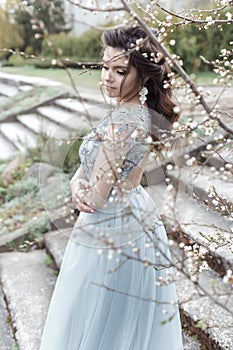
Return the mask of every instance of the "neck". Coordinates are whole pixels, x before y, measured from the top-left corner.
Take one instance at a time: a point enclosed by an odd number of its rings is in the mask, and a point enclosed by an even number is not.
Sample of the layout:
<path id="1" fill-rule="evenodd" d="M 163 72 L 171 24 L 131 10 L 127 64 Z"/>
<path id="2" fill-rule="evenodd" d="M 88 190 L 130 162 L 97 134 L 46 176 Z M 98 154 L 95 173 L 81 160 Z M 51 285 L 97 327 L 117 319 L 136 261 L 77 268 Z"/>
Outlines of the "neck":
<path id="1" fill-rule="evenodd" d="M 117 103 L 120 108 L 121 105 L 130 104 L 138 105 L 140 106 L 141 104 L 139 100 L 139 94 L 136 95 L 130 98 L 125 100 L 124 98 L 120 100 L 119 98 Z"/>

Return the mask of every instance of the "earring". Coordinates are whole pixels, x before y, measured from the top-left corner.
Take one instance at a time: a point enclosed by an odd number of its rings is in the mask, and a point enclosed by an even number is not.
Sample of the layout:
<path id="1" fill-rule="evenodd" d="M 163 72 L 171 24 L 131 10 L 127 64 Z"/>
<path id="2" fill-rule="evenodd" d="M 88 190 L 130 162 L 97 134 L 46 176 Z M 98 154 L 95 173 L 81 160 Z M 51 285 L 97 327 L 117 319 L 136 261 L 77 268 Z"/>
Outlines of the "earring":
<path id="1" fill-rule="evenodd" d="M 139 100 L 142 106 L 143 104 L 144 106 L 145 101 L 146 103 L 148 91 L 147 87 L 144 86 L 140 91 L 139 94 L 140 95 Z"/>

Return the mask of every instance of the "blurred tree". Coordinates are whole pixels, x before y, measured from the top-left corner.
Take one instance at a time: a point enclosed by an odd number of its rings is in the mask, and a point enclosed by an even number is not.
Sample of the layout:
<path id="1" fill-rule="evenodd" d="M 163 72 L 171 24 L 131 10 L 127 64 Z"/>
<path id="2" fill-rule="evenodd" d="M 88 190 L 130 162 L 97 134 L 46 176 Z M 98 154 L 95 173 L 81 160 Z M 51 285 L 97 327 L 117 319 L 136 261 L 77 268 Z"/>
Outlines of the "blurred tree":
<path id="1" fill-rule="evenodd" d="M 15 23 L 12 23 L 11 19 L 9 18 L 8 14 L 4 9 L 0 7 L 0 48 L 3 49 L 13 49 L 13 50 L 19 47 L 23 44 L 22 33 L 22 28 Z M 9 55 L 9 53 L 2 53 L 1 52 L 0 57 L 3 57 Z"/>
<path id="2" fill-rule="evenodd" d="M 166 43 L 168 43 L 172 38 L 176 41 L 175 45 L 171 47 L 171 51 L 176 54 L 182 58 L 185 70 L 189 73 L 194 72 L 211 70 L 212 67 L 203 62 L 200 56 L 204 56 L 208 60 L 213 61 L 218 58 L 221 49 L 231 49 L 231 43 L 233 36 L 233 26 L 225 23 L 220 26 L 210 26 L 207 31 L 202 27 L 192 24 L 181 26 L 175 28 L 172 33 L 168 33 Z M 223 14 L 227 13 L 223 11 Z"/>
<path id="3" fill-rule="evenodd" d="M 24 51 L 27 47 L 31 47 L 34 53 L 37 53 L 41 51 L 42 36 L 40 40 L 35 38 L 35 33 L 41 33 L 40 29 L 36 25 L 32 25 L 32 19 L 34 19 L 38 22 L 43 22 L 45 27 L 49 34 L 51 34 L 63 32 L 67 32 L 71 30 L 71 26 L 66 22 L 65 15 L 64 0 L 55 0 L 51 1 L 41 0 L 7 0 L 7 8 L 8 12 L 17 24 L 21 26 L 24 30 L 23 41 L 23 45 L 19 48 Z"/>

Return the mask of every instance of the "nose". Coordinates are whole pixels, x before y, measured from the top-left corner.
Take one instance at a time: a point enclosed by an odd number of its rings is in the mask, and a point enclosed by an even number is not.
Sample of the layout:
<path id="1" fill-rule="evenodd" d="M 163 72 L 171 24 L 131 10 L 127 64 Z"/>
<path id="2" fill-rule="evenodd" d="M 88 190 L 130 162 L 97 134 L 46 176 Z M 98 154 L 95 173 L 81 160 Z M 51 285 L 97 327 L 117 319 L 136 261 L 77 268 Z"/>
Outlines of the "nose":
<path id="1" fill-rule="evenodd" d="M 114 75 L 112 71 L 110 70 L 112 69 L 108 69 L 105 73 L 105 79 L 107 82 L 111 82 L 111 84 L 114 80 Z"/>

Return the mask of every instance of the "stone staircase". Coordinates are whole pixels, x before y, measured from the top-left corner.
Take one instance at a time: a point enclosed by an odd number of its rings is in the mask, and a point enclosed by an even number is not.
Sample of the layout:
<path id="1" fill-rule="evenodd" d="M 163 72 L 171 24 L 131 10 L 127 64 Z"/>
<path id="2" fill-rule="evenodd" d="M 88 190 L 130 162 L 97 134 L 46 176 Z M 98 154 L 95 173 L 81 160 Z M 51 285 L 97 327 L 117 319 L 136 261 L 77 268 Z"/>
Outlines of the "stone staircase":
<path id="1" fill-rule="evenodd" d="M 49 137 L 53 137 L 57 139 L 67 139 L 76 133 L 81 133 L 86 130 L 91 128 L 103 114 L 103 108 L 100 108 L 99 104 L 104 101 L 100 93 L 96 89 L 94 92 L 90 89 L 83 89 L 79 92 L 82 99 L 82 103 L 76 98 L 71 98 L 67 93 L 67 89 L 63 88 L 64 92 L 63 96 L 53 99 L 45 104 L 37 106 L 22 114 L 17 115 L 10 121 L 0 121 L 0 149 L 4 149 L 4 152 L 1 152 L 1 158 L 7 158 L 18 151 L 25 152 L 28 147 L 36 147 L 38 136 L 44 133 Z M 30 90 L 35 83 L 40 84 L 49 84 L 42 79 L 38 81 L 32 78 L 32 82 L 28 77 L 22 77 L 15 82 L 10 75 L 3 75 L 3 79 L 0 73 L 0 97 L 9 98 L 15 95 L 21 91 Z M 70 93 L 70 96 L 74 94 Z"/>
<path id="2" fill-rule="evenodd" d="M 51 232 L 45 235 L 45 245 L 46 249 L 32 251 L 28 253 L 18 252 L 9 252 L 0 254 L 1 277 L 1 281 L 3 288 L 3 293 L 0 289 L 0 302 L 2 299 L 2 313 L 0 321 L 1 329 L 6 329 L 1 337 L 1 341 L 4 345 L 3 350 L 12 350 L 15 343 L 19 349 L 28 350 L 39 350 L 40 339 L 49 303 L 56 280 L 56 272 L 47 265 L 51 255 L 55 261 L 58 268 L 60 267 L 67 239 L 68 232 L 61 232 L 61 230 Z M 196 350 L 200 349 L 199 343 L 195 339 L 184 333 L 185 350 Z M 9 323 L 6 323 L 7 318 Z"/>
<path id="3" fill-rule="evenodd" d="M 233 323 L 233 306 L 232 287 L 222 282 L 227 269 L 232 268 L 232 254 L 227 246 L 223 246 L 219 251 L 208 250 L 208 246 L 199 234 L 205 223 L 213 223 L 213 217 L 216 226 L 220 226 L 222 216 L 215 211 L 203 209 L 203 205 L 195 198 L 188 204 L 192 214 L 191 218 L 190 211 L 186 211 L 182 221 L 195 219 L 198 223 L 188 231 L 185 225 L 181 226 L 178 237 L 176 231 L 168 230 L 171 244 L 172 259 L 177 269 L 176 277 L 177 289 L 180 305 L 182 319 L 187 329 L 198 336 L 199 342 L 189 334 L 184 333 L 184 350 L 212 349 L 229 350 L 233 347 L 232 327 Z M 70 227 L 49 232 L 44 235 L 44 248 L 27 252 L 4 252 L 0 254 L 0 271 L 2 290 L 0 297 L 2 314 L 0 318 L 0 329 L 5 329 L 3 337 L 4 350 L 12 350 L 12 344 L 17 343 L 20 349 L 27 350 L 37 350 L 43 327 L 49 302 L 56 279 L 58 269 L 60 268 L 65 248 L 71 229 Z M 190 265 L 189 257 L 183 249 L 183 244 L 189 247 L 195 244 L 205 248 L 204 261 L 209 262 L 209 268 L 198 273 L 198 279 L 193 281 L 191 277 L 196 266 Z M 161 214 L 166 218 L 168 214 L 161 205 L 161 198 L 170 203 L 171 199 L 166 191 L 166 185 L 162 184 L 152 185 L 149 191 L 161 209 Z M 224 222 L 226 231 L 231 227 L 231 223 Z M 227 184 L 223 181 L 220 185 L 223 189 Z M 184 207 L 179 207 L 177 211 L 182 210 L 182 216 Z M 208 232 L 212 235 L 213 231 L 210 227 Z M 205 214 L 199 214 L 202 209 Z M 179 272 L 182 266 L 183 273 Z M 222 267 L 220 261 L 224 261 Z M 206 187 L 204 183 L 202 190 Z"/>
<path id="4" fill-rule="evenodd" d="M 169 168 L 165 162 L 160 168 L 148 165 L 146 177 L 151 179 L 149 188 L 145 187 L 158 205 L 159 211 L 165 222 L 171 245 L 172 259 L 174 263 L 178 295 L 182 320 L 184 324 L 184 350 L 233 350 L 233 294 L 232 285 L 225 283 L 226 276 L 233 267 L 233 258 L 232 221 L 227 219 L 224 211 L 219 210 L 207 193 L 207 187 L 214 186 L 217 192 L 223 196 L 229 205 L 233 206 L 232 156 L 224 149 L 218 157 L 211 157 L 205 149 L 205 142 L 210 141 L 206 139 L 204 143 L 192 145 L 184 154 L 201 155 L 208 166 L 202 167 L 203 164 L 187 167 L 184 161 L 177 169 L 175 164 Z M 45 234 L 42 249 L 32 249 L 28 252 L 10 251 L 2 238 L 0 242 L 0 320 L 1 350 L 39 350 L 39 345 L 49 303 L 64 253 L 65 248 L 73 222 L 67 223 L 65 213 L 63 218 L 62 207 L 51 219 L 53 230 Z M 55 135 L 59 138 L 69 137 L 71 129 L 79 130 L 89 120 L 84 107 L 77 101 L 67 98 L 57 98 L 49 105 L 37 107 L 35 111 L 18 116 L 16 121 L 9 123 L 2 123 L 0 132 L 12 148 L 24 151 L 11 128 L 2 124 L 18 124 L 29 132 L 31 139 L 35 140 L 42 127 L 53 136 L 56 127 Z M 94 95 L 85 90 L 85 105 L 88 112 L 93 110 L 91 122 L 95 123 L 101 113 Z M 201 261 L 194 258 L 194 250 L 203 251 Z M 194 273 L 197 267 L 194 263 L 203 264 L 204 268 L 196 275 Z M 25 229 L 11 237 L 16 239 L 25 234 Z M 223 237 L 222 244 L 215 249 L 215 241 L 219 241 Z M 64 222 L 63 229 L 61 223 L 57 225 L 57 219 Z M 227 161 L 228 166 L 226 169 L 223 159 Z M 178 193 L 174 190 L 178 186 Z M 6 134 L 2 133 L 5 127 Z"/>

